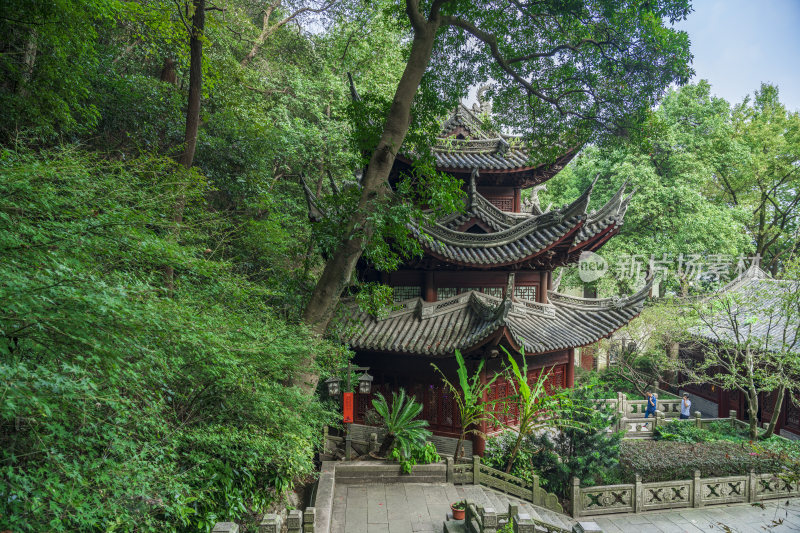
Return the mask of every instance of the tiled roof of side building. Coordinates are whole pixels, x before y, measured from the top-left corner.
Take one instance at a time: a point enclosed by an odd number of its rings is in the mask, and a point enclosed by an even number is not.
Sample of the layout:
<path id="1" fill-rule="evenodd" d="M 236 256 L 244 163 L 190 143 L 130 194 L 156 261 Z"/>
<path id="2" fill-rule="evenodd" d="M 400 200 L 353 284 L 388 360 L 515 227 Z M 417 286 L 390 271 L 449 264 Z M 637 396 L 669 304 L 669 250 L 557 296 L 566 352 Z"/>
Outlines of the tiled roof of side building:
<path id="1" fill-rule="evenodd" d="M 425 302 L 419 298 L 403 302 L 403 307 L 381 320 L 359 310 L 353 303 L 347 304 L 346 318 L 339 329 L 339 338 L 353 349 L 437 357 L 450 357 L 456 349 L 466 353 L 505 335 L 512 348 L 530 353 L 538 353 L 587 345 L 609 335 L 639 314 L 652 285 L 651 280 L 642 290 L 630 297 L 600 300 L 574 298 L 550 292 L 551 304 L 498 298 L 472 291 L 439 302 Z"/>
<path id="2" fill-rule="evenodd" d="M 800 292 L 800 281 L 774 279 L 756 264 L 754 264 L 726 286 L 702 300 L 711 301 L 718 298 L 732 297 L 730 304 L 730 313 L 707 314 L 704 325 L 693 327 L 690 331 L 694 334 L 712 341 L 734 342 L 738 334 L 734 332 L 734 326 L 739 329 L 738 336 L 742 338 L 750 338 L 758 348 L 779 352 L 785 351 L 800 353 L 800 317 L 795 309 L 787 315 L 785 301 L 785 297 Z"/>

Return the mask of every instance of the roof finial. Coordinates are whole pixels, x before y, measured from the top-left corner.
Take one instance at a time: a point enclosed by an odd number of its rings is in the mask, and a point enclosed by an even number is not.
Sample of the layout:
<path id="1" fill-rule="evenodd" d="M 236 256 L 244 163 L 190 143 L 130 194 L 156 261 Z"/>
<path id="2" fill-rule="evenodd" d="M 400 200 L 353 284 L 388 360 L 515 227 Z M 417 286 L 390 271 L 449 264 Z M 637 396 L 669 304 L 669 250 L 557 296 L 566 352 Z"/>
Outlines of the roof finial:
<path id="1" fill-rule="evenodd" d="M 474 206 L 477 199 L 477 195 L 476 178 L 479 177 L 479 172 L 477 167 L 474 167 L 470 175 L 468 194 L 469 207 L 471 208 Z"/>
<path id="2" fill-rule="evenodd" d="M 485 93 L 491 88 L 491 84 L 484 84 L 479 87 L 476 96 L 477 101 L 478 99 L 479 109 L 480 112 L 486 114 L 491 114 L 492 108 L 492 104 L 490 100 L 484 99 Z"/>
<path id="3" fill-rule="evenodd" d="M 506 288 L 504 300 L 512 301 L 513 292 L 515 284 L 515 273 L 511 271 L 508 275 Z"/>

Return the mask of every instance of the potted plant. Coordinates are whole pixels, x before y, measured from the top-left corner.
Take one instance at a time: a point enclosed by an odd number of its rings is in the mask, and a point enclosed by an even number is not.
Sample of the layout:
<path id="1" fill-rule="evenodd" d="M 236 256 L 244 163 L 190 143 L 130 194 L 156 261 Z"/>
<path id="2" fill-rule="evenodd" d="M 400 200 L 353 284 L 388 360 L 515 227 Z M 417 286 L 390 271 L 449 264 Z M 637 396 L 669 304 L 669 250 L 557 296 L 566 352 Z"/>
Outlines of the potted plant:
<path id="1" fill-rule="evenodd" d="M 454 520 L 465 520 L 465 515 L 466 501 L 459 501 L 451 504 L 451 508 L 453 515 Z"/>

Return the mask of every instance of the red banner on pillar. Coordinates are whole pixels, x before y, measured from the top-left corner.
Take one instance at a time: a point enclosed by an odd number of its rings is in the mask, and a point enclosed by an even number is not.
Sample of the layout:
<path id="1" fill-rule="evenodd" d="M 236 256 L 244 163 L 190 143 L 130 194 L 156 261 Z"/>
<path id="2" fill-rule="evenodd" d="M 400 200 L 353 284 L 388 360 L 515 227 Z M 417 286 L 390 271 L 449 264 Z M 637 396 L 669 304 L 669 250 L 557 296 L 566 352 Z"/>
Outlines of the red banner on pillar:
<path id="1" fill-rule="evenodd" d="M 353 423 L 353 392 L 344 392 L 343 395 L 343 419 L 344 423 Z"/>

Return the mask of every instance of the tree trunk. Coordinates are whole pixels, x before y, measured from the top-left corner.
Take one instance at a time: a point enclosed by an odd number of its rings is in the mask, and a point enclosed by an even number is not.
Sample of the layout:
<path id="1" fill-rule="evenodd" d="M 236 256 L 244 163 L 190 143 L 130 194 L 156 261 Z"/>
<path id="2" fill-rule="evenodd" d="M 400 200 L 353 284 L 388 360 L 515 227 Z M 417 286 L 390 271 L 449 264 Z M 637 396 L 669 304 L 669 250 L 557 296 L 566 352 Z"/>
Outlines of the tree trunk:
<path id="1" fill-rule="evenodd" d="M 387 433 L 378 451 L 378 456 L 382 457 L 386 457 L 388 454 L 395 441 L 395 435 Z"/>
<path id="2" fill-rule="evenodd" d="M 182 166 L 187 170 L 191 168 L 195 153 L 199 126 L 202 88 L 202 72 L 203 42 L 205 19 L 205 0 L 193 0 L 194 14 L 193 12 L 190 40 L 190 66 L 189 89 L 185 131 L 184 150 L 179 161 Z M 179 189 L 176 202 L 173 209 L 172 222 L 178 225 L 182 222 L 185 206 L 185 190 L 182 184 L 182 180 L 179 180 Z M 174 268 L 168 264 L 164 269 L 164 278 L 166 291 L 172 296 L 174 289 Z M 176 237 L 179 231 L 176 226 L 175 233 Z M 167 65 L 165 60 L 165 70 Z M 166 75 L 162 71 L 162 76 Z"/>
<path id="3" fill-rule="evenodd" d="M 758 413 L 758 394 L 754 388 L 750 388 L 748 392 L 749 429 L 749 436 L 751 440 L 756 440 L 758 436 L 758 421 L 757 417 Z"/>
<path id="4" fill-rule="evenodd" d="M 505 470 L 505 474 L 510 474 L 517 457 L 523 438 L 522 433 L 519 433 L 513 449 L 512 450 L 508 463 Z"/>
<path id="5" fill-rule="evenodd" d="M 193 0 L 194 12 L 192 19 L 192 30 L 190 40 L 190 66 L 189 91 L 186 121 L 184 151 L 179 162 L 187 169 L 191 168 L 195 154 L 200 118 L 202 83 L 203 40 L 205 21 L 205 0 Z M 182 218 L 182 209 L 180 215 Z"/>
<path id="6" fill-rule="evenodd" d="M 461 456 L 463 444 L 465 437 L 466 436 L 462 433 L 458 438 L 454 453 L 454 462 L 458 461 L 460 454 Z"/>
<path id="7" fill-rule="evenodd" d="M 764 436 L 765 439 L 771 437 L 775 430 L 780 414 L 782 407 L 783 400 L 785 395 L 785 385 L 782 384 L 778 390 L 778 395 L 774 403 L 772 415 L 770 420 L 769 425 Z"/>
<path id="8" fill-rule="evenodd" d="M 429 23 L 415 32 L 409 59 L 399 83 L 380 139 L 371 157 L 362 181 L 361 197 L 357 208 L 347 222 L 344 239 L 330 257 L 304 311 L 303 320 L 319 336 L 324 334 L 333 316 L 341 294 L 351 279 L 355 266 L 363 251 L 363 247 L 375 231 L 367 222 L 369 215 L 389 192 L 388 180 L 398 149 L 402 144 L 409 128 L 411 105 L 422 77 L 429 63 L 438 24 Z M 319 376 L 313 369 L 299 375 L 299 385 L 307 392 L 314 392 Z M 314 368 L 314 354 L 310 353 L 303 366 L 309 370 Z"/>

